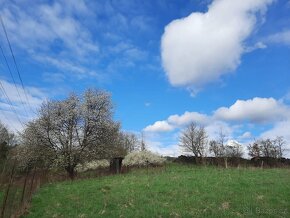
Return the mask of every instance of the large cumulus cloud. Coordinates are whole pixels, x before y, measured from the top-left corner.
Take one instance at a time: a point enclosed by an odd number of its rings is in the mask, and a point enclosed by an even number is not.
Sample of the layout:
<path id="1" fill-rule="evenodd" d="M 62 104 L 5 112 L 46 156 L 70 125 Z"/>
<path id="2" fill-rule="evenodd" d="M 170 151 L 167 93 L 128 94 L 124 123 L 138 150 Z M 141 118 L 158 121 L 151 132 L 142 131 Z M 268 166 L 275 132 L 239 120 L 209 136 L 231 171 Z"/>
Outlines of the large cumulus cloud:
<path id="1" fill-rule="evenodd" d="M 245 41 L 255 29 L 257 22 L 257 16 L 264 14 L 268 6 L 273 0 L 216 0 L 211 3 L 206 13 L 197 13 L 195 12 L 184 18 L 175 20 L 166 26 L 161 42 L 161 53 L 163 66 L 171 84 L 175 86 L 187 86 L 199 88 L 203 85 L 218 79 L 224 74 L 231 72 L 236 69 L 240 62 L 241 55 L 247 50 L 244 44 Z"/>

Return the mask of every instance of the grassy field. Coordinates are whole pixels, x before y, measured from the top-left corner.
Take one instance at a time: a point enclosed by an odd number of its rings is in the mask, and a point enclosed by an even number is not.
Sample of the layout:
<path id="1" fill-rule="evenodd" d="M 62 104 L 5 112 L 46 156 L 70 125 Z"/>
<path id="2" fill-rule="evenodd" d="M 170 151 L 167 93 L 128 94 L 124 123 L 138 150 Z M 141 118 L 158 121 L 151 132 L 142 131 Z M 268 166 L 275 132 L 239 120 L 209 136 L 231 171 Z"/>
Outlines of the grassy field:
<path id="1" fill-rule="evenodd" d="M 104 177 L 96 179 L 50 184 L 40 189 L 33 199 L 28 217 L 143 217 L 290 217 L 290 169 L 227 169 L 178 165 L 170 165 L 163 169 L 138 170 L 128 174 Z"/>

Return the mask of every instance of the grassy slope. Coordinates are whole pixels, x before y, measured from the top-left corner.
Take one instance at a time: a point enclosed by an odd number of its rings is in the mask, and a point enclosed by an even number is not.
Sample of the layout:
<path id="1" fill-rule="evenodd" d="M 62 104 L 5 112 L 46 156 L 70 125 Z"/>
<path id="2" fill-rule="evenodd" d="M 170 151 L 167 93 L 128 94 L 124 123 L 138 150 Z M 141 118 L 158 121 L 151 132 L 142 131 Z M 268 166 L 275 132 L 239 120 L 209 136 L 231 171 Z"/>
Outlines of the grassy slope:
<path id="1" fill-rule="evenodd" d="M 269 169 L 265 170 L 257 169 L 229 169 L 207 168 L 190 166 L 170 165 L 164 170 L 149 170 L 148 174 L 144 171 L 138 171 L 125 175 L 120 175 L 80 181 L 58 183 L 45 186 L 34 196 L 28 217 L 149 217 L 255 217 L 259 216 L 264 217 L 290 217 L 290 171 L 285 169 Z"/>

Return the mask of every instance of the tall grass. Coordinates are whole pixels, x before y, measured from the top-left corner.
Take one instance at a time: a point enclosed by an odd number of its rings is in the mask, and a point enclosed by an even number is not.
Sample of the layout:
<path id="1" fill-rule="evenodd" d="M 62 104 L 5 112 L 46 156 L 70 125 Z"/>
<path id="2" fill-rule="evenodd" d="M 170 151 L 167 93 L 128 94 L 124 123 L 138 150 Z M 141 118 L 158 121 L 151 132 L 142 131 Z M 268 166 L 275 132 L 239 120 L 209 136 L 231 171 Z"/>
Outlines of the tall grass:
<path id="1" fill-rule="evenodd" d="M 290 169 L 257 169 L 253 168 L 225 169 L 210 167 L 201 167 L 181 165 L 170 165 L 165 168 L 161 168 L 145 170 L 139 170 L 123 175 L 118 175 L 80 181 L 55 183 L 43 186 L 33 198 L 30 212 L 26 217 L 260 217 L 290 217 Z"/>

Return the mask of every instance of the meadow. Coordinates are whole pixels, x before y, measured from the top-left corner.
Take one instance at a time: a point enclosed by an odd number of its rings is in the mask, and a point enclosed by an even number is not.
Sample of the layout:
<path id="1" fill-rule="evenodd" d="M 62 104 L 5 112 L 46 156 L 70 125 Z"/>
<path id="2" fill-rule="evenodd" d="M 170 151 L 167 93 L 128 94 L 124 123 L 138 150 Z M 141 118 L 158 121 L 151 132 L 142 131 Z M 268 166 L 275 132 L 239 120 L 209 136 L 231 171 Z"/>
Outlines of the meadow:
<path id="1" fill-rule="evenodd" d="M 47 217 L 290 217 L 290 169 L 232 168 L 227 169 L 212 167 L 205 167 L 189 165 L 170 164 L 162 168 L 141 169 L 133 170 L 129 173 L 90 179 L 50 183 L 40 188 L 34 196 L 29 211 L 25 216 L 30 218 Z"/>

